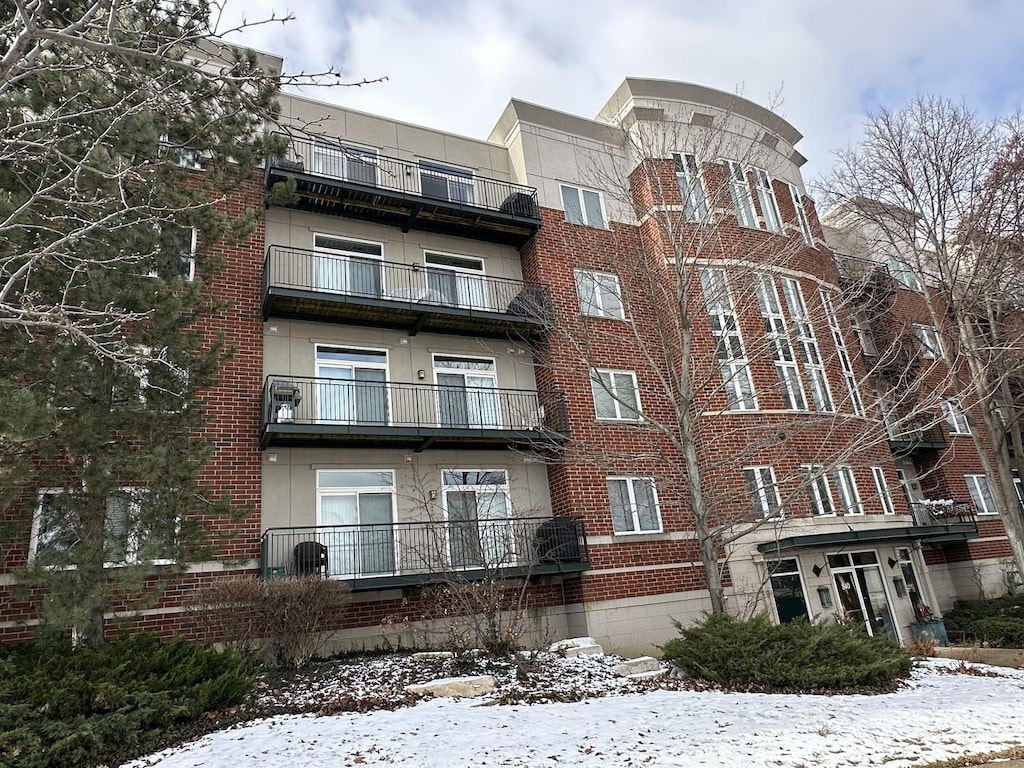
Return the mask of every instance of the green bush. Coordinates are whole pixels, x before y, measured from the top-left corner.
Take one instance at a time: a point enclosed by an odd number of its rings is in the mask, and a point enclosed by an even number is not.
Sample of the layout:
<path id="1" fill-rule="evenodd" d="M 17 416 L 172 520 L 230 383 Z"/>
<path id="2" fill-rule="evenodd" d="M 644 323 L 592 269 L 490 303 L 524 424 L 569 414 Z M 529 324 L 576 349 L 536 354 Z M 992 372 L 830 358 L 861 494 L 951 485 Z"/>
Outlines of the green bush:
<path id="1" fill-rule="evenodd" d="M 945 612 L 943 618 L 948 631 L 965 633 L 973 636 L 980 640 L 990 640 L 984 636 L 989 630 L 982 632 L 978 624 L 991 619 L 1012 619 L 1024 621 L 1024 592 L 985 601 L 959 602 L 955 608 Z M 1004 644 L 1024 647 L 1024 641 L 1018 633 L 1011 633 L 1015 640 L 1005 639 Z"/>
<path id="2" fill-rule="evenodd" d="M 799 622 L 775 625 L 764 615 L 743 622 L 728 616 L 710 615 L 692 628 L 683 629 L 679 624 L 680 636 L 666 643 L 663 649 L 665 657 L 693 677 L 729 687 L 754 687 L 759 689 L 815 692 L 887 687 L 911 670 L 911 657 L 906 649 L 886 637 L 869 637 L 858 628 L 835 624 L 814 624 Z"/>
<path id="3" fill-rule="evenodd" d="M 1008 616 L 993 616 L 979 619 L 974 624 L 974 630 L 977 640 L 1004 647 L 1024 647 L 1024 618 L 1020 618 Z"/>
<path id="4" fill-rule="evenodd" d="M 16 768 L 61 768 L 117 763 L 160 746 L 176 726 L 187 723 L 202 713 L 238 704 L 253 685 L 255 668 L 247 656 L 233 652 L 218 653 L 180 638 L 166 643 L 150 635 L 136 635 L 96 649 L 71 648 L 69 644 L 43 644 L 0 647 L 0 765 Z"/>

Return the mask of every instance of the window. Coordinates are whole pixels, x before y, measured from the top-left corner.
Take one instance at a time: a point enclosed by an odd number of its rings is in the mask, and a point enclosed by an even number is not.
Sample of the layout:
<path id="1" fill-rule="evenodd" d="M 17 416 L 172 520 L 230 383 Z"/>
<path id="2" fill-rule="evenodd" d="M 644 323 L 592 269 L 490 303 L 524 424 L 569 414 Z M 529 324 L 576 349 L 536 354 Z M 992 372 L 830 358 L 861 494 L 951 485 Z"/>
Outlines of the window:
<path id="1" fill-rule="evenodd" d="M 858 338 L 863 354 L 870 357 L 877 357 L 878 354 L 873 332 L 869 321 L 863 311 L 858 310 L 854 310 L 851 317 L 853 328 Z"/>
<path id="2" fill-rule="evenodd" d="M 313 147 L 313 173 L 320 175 L 346 180 L 371 186 L 377 186 L 378 154 L 375 148 L 366 147 L 344 143 L 337 144 L 322 142 L 316 142 Z"/>
<path id="3" fill-rule="evenodd" d="M 780 623 L 786 623 L 811 619 L 807 606 L 797 559 L 783 559 L 785 560 L 769 561 L 767 565 L 773 595 Z"/>
<path id="4" fill-rule="evenodd" d="M 172 279 L 177 278 L 189 282 L 194 281 L 197 244 L 197 232 L 196 228 L 157 224 L 156 228 L 157 238 L 157 252 L 147 259 L 149 268 L 144 274 L 145 277 Z"/>
<path id="5" fill-rule="evenodd" d="M 427 287 L 430 294 L 428 299 L 449 306 L 490 310 L 494 304 L 490 298 L 484 271 L 484 261 L 479 258 L 427 251 L 424 255 L 427 277 Z"/>
<path id="6" fill-rule="evenodd" d="M 197 170 L 202 169 L 199 150 L 189 146 L 191 139 L 185 133 L 172 131 L 160 137 L 160 156 L 169 159 L 182 168 Z"/>
<path id="7" fill-rule="evenodd" d="M 976 474 L 972 475 L 965 475 L 965 479 L 972 499 L 975 505 L 978 514 L 988 515 L 997 513 L 998 511 L 991 493 L 986 475 L 982 474 Z"/>
<path id="8" fill-rule="evenodd" d="M 764 228 L 775 233 L 782 234 L 782 224 L 777 202 L 771 180 L 764 170 L 757 168 L 752 168 L 759 202 L 763 218 Z"/>
<path id="9" fill-rule="evenodd" d="M 803 239 L 806 245 L 813 247 L 814 245 L 813 236 L 810 228 L 809 221 L 802 203 L 802 199 L 796 186 L 792 184 L 788 184 L 799 228 Z"/>
<path id="10" fill-rule="evenodd" d="M 733 205 L 737 221 L 740 225 L 753 228 L 757 226 L 756 217 L 749 185 L 742 167 L 738 162 L 730 160 L 722 160 L 728 178 Z"/>
<path id="11" fill-rule="evenodd" d="M 574 272 L 581 313 L 590 316 L 620 319 L 624 319 L 624 314 L 618 277 L 614 274 L 578 269 Z"/>
<path id="12" fill-rule="evenodd" d="M 782 517 L 782 506 L 776 482 L 773 468 L 769 466 L 756 466 L 744 468 L 745 483 L 750 497 L 755 515 L 763 520 Z"/>
<path id="13" fill-rule="evenodd" d="M 784 407 L 791 410 L 806 410 L 807 406 L 797 366 L 774 280 L 769 274 L 755 274 L 755 288 L 768 339 L 773 351 Z"/>
<path id="14" fill-rule="evenodd" d="M 387 425 L 389 421 L 389 410 L 387 382 L 388 372 L 388 358 L 386 350 L 318 346 L 316 350 L 316 402 L 317 422 L 322 423 L 362 425 Z"/>
<path id="15" fill-rule="evenodd" d="M 362 241 L 325 234 L 314 234 L 313 277 L 313 288 L 317 290 L 375 298 L 383 296 L 383 243 Z"/>
<path id="16" fill-rule="evenodd" d="M 444 492 L 444 506 L 448 523 L 448 541 L 450 562 L 453 568 L 472 568 L 514 564 L 516 560 L 514 529 L 508 524 L 510 501 L 507 473 L 503 470 L 449 470 L 442 473 Z"/>
<path id="17" fill-rule="evenodd" d="M 866 415 L 862 399 L 860 395 L 857 377 L 853 369 L 843 334 L 834 307 L 831 294 L 820 289 L 819 295 L 834 343 L 853 411 L 860 416 Z"/>
<path id="18" fill-rule="evenodd" d="M 752 379 L 729 290 L 727 277 L 724 270 L 715 268 L 702 268 L 700 275 L 703 295 L 716 344 L 716 353 L 723 379 L 728 407 L 733 410 L 756 410 L 757 406 Z"/>
<path id="19" fill-rule="evenodd" d="M 971 433 L 967 416 L 957 403 L 952 400 L 947 399 L 943 401 L 943 409 L 946 421 L 950 434 L 959 435 L 970 435 Z"/>
<path id="20" fill-rule="evenodd" d="M 802 468 L 809 491 L 813 512 L 818 516 L 835 515 L 836 509 L 828 478 L 822 465 L 803 465 Z"/>
<path id="21" fill-rule="evenodd" d="M 599 228 L 605 228 L 605 221 L 603 199 L 600 192 L 563 184 L 560 185 L 561 195 L 567 222 L 575 224 L 579 224 Z"/>
<path id="22" fill-rule="evenodd" d="M 852 468 L 848 466 L 840 466 L 835 469 L 833 474 L 835 481 L 841 510 L 844 515 L 856 515 L 863 514 L 863 508 Z"/>
<path id="23" fill-rule="evenodd" d="M 596 417 L 603 420 L 638 421 L 641 414 L 636 376 L 633 371 L 623 371 L 596 369 L 591 373 L 592 387 Z"/>
<path id="24" fill-rule="evenodd" d="M 804 365 L 804 370 L 816 409 L 822 412 L 831 412 L 835 411 L 824 367 L 799 282 L 795 278 L 782 278 L 783 291 L 796 331 L 797 346 Z"/>
<path id="25" fill-rule="evenodd" d="M 872 465 L 871 470 L 877 492 L 884 514 L 890 515 L 895 514 L 894 504 L 887 483 L 882 467 Z"/>
<path id="26" fill-rule="evenodd" d="M 921 282 L 911 265 L 899 259 L 893 258 L 889 260 L 888 266 L 893 278 L 905 287 L 911 290 L 918 291 L 922 291 L 923 289 Z"/>
<path id="27" fill-rule="evenodd" d="M 474 204 L 474 179 L 472 171 L 441 164 L 431 161 L 419 160 L 421 194 L 425 197 L 450 201 L 455 203 Z"/>
<path id="28" fill-rule="evenodd" d="M 393 517 L 395 505 L 395 482 L 393 470 L 317 470 L 317 540 L 326 547 L 328 572 L 333 576 L 355 576 L 395 572 L 395 534 L 393 526 Z"/>
<path id="29" fill-rule="evenodd" d="M 660 532 L 662 528 L 658 503 L 654 481 L 648 478 L 626 477 L 608 477 L 607 482 L 614 533 L 619 534 Z"/>
<path id="30" fill-rule="evenodd" d="M 934 359 L 942 357 L 943 351 L 940 337 L 935 328 L 921 325 L 914 325 L 914 332 L 921 346 L 921 356 L 927 359 Z"/>
<path id="31" fill-rule="evenodd" d="M 480 358 L 434 355 L 433 361 L 435 377 L 438 387 L 439 424 L 445 427 L 496 428 L 500 425 L 496 387 L 496 364 L 493 358 Z"/>
<path id="32" fill-rule="evenodd" d="M 709 206 L 700 168 L 693 154 L 673 154 L 676 177 L 683 203 L 683 209 L 685 220 L 693 222 L 706 222 L 709 217 Z"/>
<path id="33" fill-rule="evenodd" d="M 145 488 L 123 487 L 107 496 L 104 514 L 104 565 L 112 566 L 141 562 L 145 559 L 154 564 L 166 564 L 170 562 L 169 556 L 177 531 L 177 521 L 173 519 L 162 527 L 155 524 L 160 511 L 156 511 L 157 497 Z M 40 492 L 31 536 L 30 559 L 44 566 L 73 566 L 73 552 L 81 543 L 81 532 L 91 511 L 79 508 L 83 501 L 61 489 L 47 489 Z M 158 528 L 169 528 L 161 532 Z"/>

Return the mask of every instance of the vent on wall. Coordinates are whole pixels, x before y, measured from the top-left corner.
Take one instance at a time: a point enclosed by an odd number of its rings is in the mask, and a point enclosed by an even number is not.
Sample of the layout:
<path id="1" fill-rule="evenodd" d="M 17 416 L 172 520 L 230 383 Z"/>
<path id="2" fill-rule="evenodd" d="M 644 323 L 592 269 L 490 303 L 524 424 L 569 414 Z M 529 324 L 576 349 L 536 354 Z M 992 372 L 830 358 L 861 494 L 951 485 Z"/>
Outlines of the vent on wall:
<path id="1" fill-rule="evenodd" d="M 691 115 L 690 121 L 691 125 L 702 127 L 711 127 L 715 118 L 711 114 L 694 111 Z"/>
<path id="2" fill-rule="evenodd" d="M 632 117 L 637 121 L 661 122 L 665 120 L 664 110 L 660 108 L 639 107 L 635 107 L 632 111 Z"/>
<path id="3" fill-rule="evenodd" d="M 760 139 L 760 143 L 766 147 L 770 149 L 775 149 L 776 145 L 778 144 L 779 138 L 767 132 L 765 132 Z"/>

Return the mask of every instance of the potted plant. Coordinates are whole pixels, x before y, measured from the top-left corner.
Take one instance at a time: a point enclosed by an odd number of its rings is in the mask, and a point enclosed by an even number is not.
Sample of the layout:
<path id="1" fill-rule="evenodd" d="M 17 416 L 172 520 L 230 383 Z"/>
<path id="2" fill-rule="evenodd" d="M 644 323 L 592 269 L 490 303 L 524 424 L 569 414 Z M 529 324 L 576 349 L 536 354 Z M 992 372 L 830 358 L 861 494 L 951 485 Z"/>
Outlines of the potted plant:
<path id="1" fill-rule="evenodd" d="M 930 607 L 922 602 L 914 605 L 915 620 L 910 626 L 911 631 L 914 638 L 933 641 L 938 646 L 949 646 L 948 636 L 942 618 L 933 613 Z"/>

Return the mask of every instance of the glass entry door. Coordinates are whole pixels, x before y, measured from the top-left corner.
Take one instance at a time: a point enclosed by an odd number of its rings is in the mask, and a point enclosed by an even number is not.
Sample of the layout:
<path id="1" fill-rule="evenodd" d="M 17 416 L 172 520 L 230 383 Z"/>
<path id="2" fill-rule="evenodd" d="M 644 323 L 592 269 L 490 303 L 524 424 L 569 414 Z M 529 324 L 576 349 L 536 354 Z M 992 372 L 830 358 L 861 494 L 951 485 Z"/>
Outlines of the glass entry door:
<path id="1" fill-rule="evenodd" d="M 437 300 L 444 305 L 470 309 L 487 309 L 491 306 L 488 300 L 487 286 L 483 272 L 483 262 L 478 259 L 432 252 L 425 252 L 424 256 L 427 274 L 427 287 L 436 294 Z"/>
<path id="2" fill-rule="evenodd" d="M 318 472 L 318 539 L 327 547 L 329 572 L 331 576 L 352 577 L 395 572 L 395 536 L 393 522 L 394 476 L 391 471 L 344 471 L 327 470 Z"/>
<path id="3" fill-rule="evenodd" d="M 839 598 L 843 621 L 854 623 L 862 623 L 869 635 L 885 634 L 898 641 L 899 637 L 890 602 L 886 593 L 882 572 L 875 552 L 855 552 L 827 556 Z"/>
<path id="4" fill-rule="evenodd" d="M 317 422 L 328 423 L 368 425 L 388 425 L 387 353 L 383 351 L 320 347 L 317 351 Z"/>
<path id="5" fill-rule="evenodd" d="M 445 507 L 448 523 L 450 563 L 453 568 L 505 567 L 514 563 L 515 553 L 512 530 L 508 522 L 509 508 L 507 474 L 500 470 L 471 470 L 467 471 L 447 471 L 443 473 Z"/>
<path id="6" fill-rule="evenodd" d="M 499 424 L 496 384 L 495 361 L 486 359 L 436 356 L 434 362 L 438 393 L 439 422 L 441 426 L 450 427 L 496 428 Z"/>
<path id="7" fill-rule="evenodd" d="M 379 243 L 364 242 L 317 234 L 314 238 L 312 288 L 321 291 L 379 299 L 383 294 L 382 262 L 383 248 Z"/>

